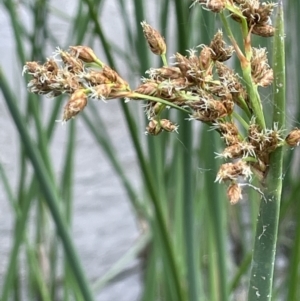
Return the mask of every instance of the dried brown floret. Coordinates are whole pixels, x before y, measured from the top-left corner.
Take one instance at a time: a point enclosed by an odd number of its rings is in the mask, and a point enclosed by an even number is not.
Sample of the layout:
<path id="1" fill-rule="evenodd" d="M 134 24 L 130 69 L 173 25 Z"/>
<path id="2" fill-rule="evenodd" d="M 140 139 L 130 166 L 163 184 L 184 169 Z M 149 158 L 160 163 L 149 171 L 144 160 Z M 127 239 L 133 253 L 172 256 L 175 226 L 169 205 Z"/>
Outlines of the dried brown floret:
<path id="1" fill-rule="evenodd" d="M 164 66 L 160 68 L 152 68 L 145 73 L 148 73 L 151 79 L 158 81 L 162 81 L 166 79 L 176 79 L 183 78 L 182 74 L 179 68 L 177 67 L 170 67 Z"/>
<path id="2" fill-rule="evenodd" d="M 294 147 L 299 146 L 300 142 L 300 129 L 296 128 L 290 132 L 285 139 L 286 142 L 289 146 Z"/>
<path id="3" fill-rule="evenodd" d="M 97 61 L 97 57 L 94 52 L 90 47 L 86 46 L 71 46 L 69 47 L 71 51 L 70 52 L 71 55 L 78 58 L 86 63 L 92 63 Z"/>
<path id="4" fill-rule="evenodd" d="M 253 47 L 252 49 L 251 68 L 251 73 L 253 80 L 257 85 L 265 87 L 269 85 L 273 82 L 273 71 L 268 64 L 268 62 L 266 48 L 257 48 Z"/>
<path id="5" fill-rule="evenodd" d="M 158 88 L 158 83 L 154 82 L 156 81 L 150 81 L 150 80 L 142 84 L 133 91 L 136 93 L 142 94 L 144 95 L 155 96 L 157 94 Z"/>
<path id="6" fill-rule="evenodd" d="M 156 120 L 150 120 L 150 121 L 147 127 L 146 128 L 146 134 L 155 135 L 157 135 L 162 132 L 163 129 L 160 123 Z"/>
<path id="7" fill-rule="evenodd" d="M 195 3 L 193 4 L 197 3 L 201 4 L 203 7 L 215 13 L 219 13 L 223 10 L 225 9 L 225 5 L 227 1 L 225 0 L 197 0 L 193 2 Z"/>
<path id="8" fill-rule="evenodd" d="M 48 59 L 47 62 L 45 62 L 43 66 L 47 72 L 51 73 L 52 76 L 56 76 L 57 75 L 59 71 L 59 67 L 57 63 L 52 59 Z"/>
<path id="9" fill-rule="evenodd" d="M 274 3 L 268 3 L 264 2 L 262 3 L 258 0 L 252 0 L 250 1 L 235 1 L 239 6 L 240 11 L 246 19 L 249 28 L 252 28 L 252 33 L 260 35 L 266 37 L 272 36 L 274 33 L 274 28 L 269 24 L 271 23 L 270 18 L 274 8 L 276 4 Z M 231 16 L 235 21 L 241 22 L 241 17 L 235 14 L 231 14 Z"/>
<path id="10" fill-rule="evenodd" d="M 151 26 L 144 21 L 145 22 L 141 22 L 141 24 L 143 28 L 144 35 L 152 52 L 157 55 L 164 55 L 166 52 L 166 44 L 163 38 L 160 33 Z"/>
<path id="11" fill-rule="evenodd" d="M 220 183 L 226 181 L 226 180 L 235 181 L 240 177 L 247 178 L 251 178 L 252 174 L 250 167 L 247 162 L 245 162 L 241 160 L 238 161 L 234 163 L 228 163 L 222 164 L 219 170 L 215 181 Z"/>
<path id="12" fill-rule="evenodd" d="M 215 100 L 211 100 L 203 104 L 201 109 L 195 110 L 191 116 L 190 115 L 190 119 L 201 120 L 199 121 L 209 122 L 213 122 L 228 115 L 227 109 L 226 108 L 222 103 L 222 102 Z"/>
<path id="13" fill-rule="evenodd" d="M 250 156 L 255 157 L 255 149 L 251 144 L 244 141 L 242 142 L 238 142 L 229 146 L 226 147 L 222 153 L 223 154 L 218 154 L 218 157 L 221 157 L 226 159 L 230 158 L 231 159 L 235 159 L 243 157 L 248 157 Z"/>
<path id="14" fill-rule="evenodd" d="M 171 120 L 165 119 L 161 119 L 160 122 L 161 126 L 165 131 L 170 132 L 177 132 L 178 127 L 179 126 L 175 124 L 170 121 Z"/>
<path id="15" fill-rule="evenodd" d="M 95 86 L 91 89 L 92 93 L 90 96 L 92 98 L 103 100 L 108 99 L 111 93 L 112 89 L 112 85 L 106 84 L 102 84 Z"/>
<path id="16" fill-rule="evenodd" d="M 233 72 L 234 71 L 224 64 L 220 62 L 216 62 L 216 64 L 215 64 L 218 75 L 221 82 L 231 94 L 234 102 L 238 104 L 240 103 L 239 97 L 246 98 L 247 93 L 244 87 L 241 83 L 238 76 Z"/>
<path id="17" fill-rule="evenodd" d="M 230 204 L 233 205 L 237 203 L 241 198 L 242 200 L 242 190 L 240 186 L 236 183 L 233 183 L 228 187 L 227 192 L 227 196 L 230 201 Z"/>
<path id="18" fill-rule="evenodd" d="M 266 25 L 254 25 L 251 32 L 256 35 L 264 37 L 270 37 L 274 36 L 275 30 L 276 29 L 272 26 L 268 24 L 264 24 Z"/>
<path id="19" fill-rule="evenodd" d="M 119 76 L 119 74 L 108 66 L 104 66 L 102 70 L 103 75 L 107 78 L 113 83 L 117 83 L 126 86 L 128 86 L 128 84 L 124 79 Z"/>
<path id="20" fill-rule="evenodd" d="M 207 74 L 207 71 L 211 71 L 210 72 L 212 71 L 208 69 L 211 68 L 212 57 L 212 53 L 210 48 L 204 45 L 202 48 L 202 49 L 199 56 L 199 61 L 201 70 L 205 70 Z"/>
<path id="21" fill-rule="evenodd" d="M 76 91 L 71 95 L 71 97 L 65 107 L 62 121 L 65 122 L 74 117 L 78 114 L 83 110 L 87 103 L 87 96 L 85 91 L 81 89 Z"/>
<path id="22" fill-rule="evenodd" d="M 221 31 L 219 30 L 215 35 L 209 46 L 211 50 L 211 59 L 215 61 L 223 62 L 227 60 L 232 56 L 234 49 L 232 46 L 226 46 L 226 44 L 224 40 L 223 39 L 223 35 Z"/>
<path id="23" fill-rule="evenodd" d="M 79 59 L 73 56 L 69 53 L 61 50 L 58 50 L 58 52 L 60 56 L 68 71 L 73 73 L 76 74 L 82 73 L 84 70 L 84 66 L 83 62 Z"/>
<path id="24" fill-rule="evenodd" d="M 43 66 L 38 63 L 34 61 L 32 62 L 26 62 L 26 63 L 23 69 L 23 73 L 27 73 L 35 77 L 40 74 L 41 71 L 44 70 Z"/>
<path id="25" fill-rule="evenodd" d="M 89 84 L 93 86 L 95 85 L 108 84 L 112 82 L 104 75 L 102 71 L 99 71 L 89 70 L 89 72 L 83 73 L 81 77 L 85 79 L 87 82 Z"/>

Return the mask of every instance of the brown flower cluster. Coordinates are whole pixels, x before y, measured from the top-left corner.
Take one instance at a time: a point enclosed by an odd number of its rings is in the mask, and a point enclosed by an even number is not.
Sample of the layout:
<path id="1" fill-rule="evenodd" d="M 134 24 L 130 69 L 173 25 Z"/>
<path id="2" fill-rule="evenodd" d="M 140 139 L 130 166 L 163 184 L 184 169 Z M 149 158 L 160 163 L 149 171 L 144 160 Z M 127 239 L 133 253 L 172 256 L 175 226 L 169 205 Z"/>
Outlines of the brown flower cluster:
<path id="1" fill-rule="evenodd" d="M 260 180 L 264 179 L 267 173 L 269 161 L 269 155 L 278 147 L 283 145 L 282 131 L 278 130 L 276 126 L 271 130 L 261 130 L 253 118 L 249 127 L 247 137 L 241 138 L 242 137 L 236 125 L 231 122 L 218 122 L 213 125 L 213 129 L 218 130 L 226 145 L 224 151 L 216 156 L 226 159 L 232 159 L 234 162 L 222 164 L 216 178 L 216 182 L 228 182 L 230 183 L 227 194 L 232 203 L 236 203 L 237 199 L 237 191 L 239 195 L 238 199 L 242 197 L 242 192 L 241 188 L 237 189 L 239 179 L 249 179 L 251 180 L 253 172 L 258 176 Z"/>
<path id="2" fill-rule="evenodd" d="M 232 0 L 237 6 L 235 5 L 246 19 L 249 28 L 251 28 L 251 33 L 264 37 L 270 37 L 274 35 L 275 29 L 271 24 L 271 15 L 276 4 L 272 3 L 261 2 L 258 0 Z M 239 16 L 235 14 L 232 14 L 232 18 L 237 21 L 242 22 Z"/>
<path id="3" fill-rule="evenodd" d="M 245 18 L 246 22 L 252 33 L 264 37 L 270 37 L 274 35 L 275 28 L 271 24 L 271 15 L 276 4 L 274 3 L 268 3 L 264 2 L 262 3 L 258 0 L 193 0 L 193 5 L 197 3 L 201 4 L 206 9 L 216 13 L 220 13 L 225 9 L 231 10 L 231 17 L 236 21 L 241 23 L 241 18 Z"/>
<path id="4" fill-rule="evenodd" d="M 245 90 L 241 84 L 238 77 L 231 73 L 223 71 L 226 67 L 222 62 L 227 60 L 232 56 L 233 48 L 226 45 L 222 38 L 222 33 L 219 31 L 215 36 L 209 46 L 203 45 L 199 55 L 197 55 L 195 50 L 190 50 L 187 57 L 179 53 L 174 54 L 174 62 L 173 66 L 164 66 L 156 69 L 152 68 L 147 72 L 149 77 L 143 79 L 143 83 L 133 91 L 136 93 L 150 96 L 165 100 L 175 105 L 190 109 L 190 115 L 191 119 L 200 120 L 206 122 L 212 122 L 230 115 L 233 111 L 234 106 L 234 102 L 239 96 L 243 98 L 246 94 Z M 166 106 L 158 102 L 149 101 L 146 110 L 147 115 L 150 120 L 155 119 Z M 214 75 L 215 70 L 222 75 L 217 80 Z"/>
<path id="5" fill-rule="evenodd" d="M 33 93 L 55 97 L 62 94 L 70 94 L 70 98 L 65 107 L 62 121 L 66 121 L 74 117 L 83 110 L 87 103 L 89 97 L 103 100 L 121 97 L 125 97 L 129 94 L 130 90 L 127 82 L 118 75 L 118 73 L 98 60 L 92 49 L 85 46 L 71 46 L 69 51 L 57 50 L 52 58 L 48 59 L 43 65 L 36 62 L 27 62 L 24 67 L 24 71 L 33 77 L 28 85 L 28 90 Z M 94 63 L 101 70 L 97 70 L 87 67 L 87 63 Z"/>
<path id="6" fill-rule="evenodd" d="M 201 45 L 201 50 L 198 56 L 195 50 L 190 50 L 188 57 L 176 52 L 173 66 L 166 66 L 148 70 L 149 77 L 143 80 L 143 82 L 134 92 L 165 100 L 180 107 L 188 108 L 190 112 L 190 119 L 202 121 L 212 125 L 212 129 L 216 129 L 224 140 L 226 146 L 223 152 L 216 155 L 225 159 L 233 160 L 233 162 L 222 164 L 216 178 L 216 182 L 229 182 L 228 196 L 232 203 L 236 203 L 242 196 L 242 191 L 237 182 L 241 179 L 251 179 L 253 171 L 263 178 L 266 174 L 270 152 L 274 151 L 283 141 L 278 130 L 261 130 L 253 119 L 252 124 L 249 128 L 248 137 L 243 137 L 240 133 L 237 126 L 232 120 L 231 114 L 234 110 L 234 104 L 251 114 L 251 107 L 246 90 L 237 74 L 230 68 L 223 63 L 233 55 L 233 47 L 225 45 L 221 31 L 218 31 L 209 45 Z M 267 57 L 265 49 L 252 48 L 251 72 L 253 83 L 264 87 L 271 84 L 273 80 L 273 72 L 267 62 Z M 150 120 L 147 130 L 150 134 L 157 135 L 163 128 L 163 123 L 158 122 L 157 118 L 166 106 L 158 102 L 149 101 L 146 110 L 147 115 Z"/>
<path id="7" fill-rule="evenodd" d="M 93 50 L 85 46 L 72 46 L 69 51 L 56 50 L 55 56 L 42 65 L 36 62 L 27 62 L 23 70 L 33 77 L 28 85 L 29 91 L 54 97 L 64 93 L 70 94 L 70 98 L 65 108 L 62 120 L 66 121 L 74 117 L 84 109 L 88 102 L 89 98 L 104 100 L 116 98 L 128 98 L 138 100 L 147 100 L 146 113 L 149 120 L 146 132 L 151 135 L 157 135 L 163 131 L 172 132 L 177 132 L 178 126 L 162 116 L 163 111 L 169 107 L 175 107 L 189 112 L 190 120 L 198 120 L 209 124 L 213 130 L 218 131 L 225 144 L 224 151 L 216 156 L 232 161 L 221 165 L 215 181 L 229 183 L 227 194 L 232 204 L 236 203 L 242 196 L 242 190 L 239 184 L 240 179 L 251 179 L 253 172 L 262 180 L 267 174 L 270 154 L 278 147 L 287 144 L 293 147 L 299 144 L 300 138 L 299 129 L 292 130 L 284 141 L 281 131 L 274 124 L 273 129 L 263 129 L 256 123 L 252 113 L 251 102 L 247 92 L 238 75 L 224 63 L 233 56 L 233 47 L 228 45 L 224 42 L 222 32 L 218 31 L 209 45 L 201 45 L 199 54 L 193 49 L 188 51 L 187 57 L 177 52 L 173 57 L 173 65 L 167 66 L 165 55 L 167 48 L 165 41 L 158 32 L 146 23 L 142 22 L 143 31 L 152 53 L 162 56 L 165 65 L 160 68 L 152 68 L 147 71 L 148 77 L 142 79 L 142 83 L 135 89 L 131 90 L 127 82 L 115 71 L 98 59 Z M 217 6 L 222 10 L 228 3 L 235 6 L 244 7 L 243 14 L 246 18 L 253 18 L 248 22 L 252 29 L 259 24 L 263 25 L 268 19 L 273 6 L 267 5 L 258 5 L 256 0 L 248 1 L 226 1 L 218 0 L 210 1 L 204 0 L 198 2 L 218 11 Z M 252 48 L 252 55 L 250 63 L 252 80 L 255 85 L 264 87 L 270 85 L 273 80 L 273 72 L 267 62 L 266 49 Z M 249 119 L 249 123 L 246 135 L 242 133 L 233 118 L 235 106 L 239 106 L 245 113 Z"/>

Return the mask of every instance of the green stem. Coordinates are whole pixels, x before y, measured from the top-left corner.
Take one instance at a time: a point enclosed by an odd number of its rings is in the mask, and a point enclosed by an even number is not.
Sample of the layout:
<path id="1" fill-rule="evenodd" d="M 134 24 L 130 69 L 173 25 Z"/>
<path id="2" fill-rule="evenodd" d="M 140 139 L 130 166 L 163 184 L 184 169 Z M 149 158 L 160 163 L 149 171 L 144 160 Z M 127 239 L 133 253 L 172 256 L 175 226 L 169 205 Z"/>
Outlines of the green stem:
<path id="1" fill-rule="evenodd" d="M 257 87 L 252 80 L 250 58 L 248 54 L 246 58 L 240 49 L 236 41 L 228 23 L 224 13 L 221 13 L 220 15 L 227 34 L 233 46 L 240 61 L 243 74 L 243 78 L 246 84 L 247 91 L 253 112 L 256 119 L 257 124 L 262 128 L 260 129 L 265 129 L 266 127 L 265 121 L 262 108 L 261 101 L 259 95 L 257 91 Z"/>
<path id="2" fill-rule="evenodd" d="M 257 86 L 253 83 L 251 73 L 251 66 L 249 62 L 246 66 L 242 66 L 243 77 L 245 81 L 248 94 L 252 109 L 257 123 L 261 128 L 261 129 L 265 129 L 266 127 L 265 121 L 264 117 L 260 98 L 257 90 Z"/>
<path id="3" fill-rule="evenodd" d="M 62 217 L 59 207 L 58 197 L 53 188 L 52 181 L 50 178 L 40 154 L 35 147 L 30 137 L 22 117 L 12 96 L 1 70 L 0 71 L 0 87 L 2 90 L 8 107 L 18 130 L 25 149 L 34 169 L 36 176 L 38 182 L 45 195 L 45 199 L 54 220 L 66 254 L 71 266 L 78 285 L 86 301 L 92 301 L 94 300 L 92 295 L 86 278 L 81 266 L 67 226 Z M 19 230 L 23 236 L 24 231 Z M 25 222 L 26 222 L 24 211 L 23 211 Z M 28 202 L 28 210 L 29 208 L 30 202 Z"/>
<path id="4" fill-rule="evenodd" d="M 262 300 L 267 301 L 271 300 L 272 294 L 273 278 L 275 259 L 277 237 L 279 220 L 280 203 L 282 187 L 282 175 L 283 153 L 283 147 L 279 147 L 271 156 L 270 161 L 270 168 L 265 191 L 265 199 L 261 201 L 260 209 L 257 220 L 257 225 L 254 249 L 253 253 L 251 275 L 248 296 L 248 301 L 253 301 Z M 274 101 L 273 122 L 278 124 L 278 128 L 284 128 L 285 124 L 285 64 L 283 12 L 283 6 L 281 0 L 278 3 L 276 23 L 276 30 L 274 40 L 274 55 L 273 59 L 274 73 Z"/>
<path id="5" fill-rule="evenodd" d="M 240 122 L 244 129 L 248 131 L 249 127 L 248 123 L 243 119 L 241 115 L 234 111 L 233 112 L 232 114 L 234 118 L 235 118 Z"/>
<path id="6" fill-rule="evenodd" d="M 163 212 L 162 203 L 158 195 L 151 172 L 147 163 L 144 156 L 143 151 L 139 143 L 138 137 L 135 135 L 132 136 L 134 145 L 136 146 L 137 154 L 141 167 L 142 172 L 145 182 L 148 186 L 147 189 L 150 196 L 152 200 L 155 212 L 155 217 L 153 221 L 157 222 L 157 226 L 160 230 L 159 233 L 161 241 L 163 245 L 163 250 L 166 260 L 170 266 L 171 274 L 176 292 L 176 296 L 178 297 L 178 301 L 183 301 L 185 300 L 181 283 L 178 266 L 175 258 L 175 253 L 171 242 L 171 238 L 169 233 L 167 227 Z M 129 128 L 130 132 L 134 132 L 133 126 L 133 122 L 131 118 L 129 118 Z"/>
<path id="7" fill-rule="evenodd" d="M 134 92 L 127 97 L 131 98 L 135 98 L 148 100 L 153 101 L 164 104 L 168 106 L 172 107 L 176 109 L 189 114 L 191 112 L 187 110 L 174 104 L 173 103 L 160 98 L 147 95 L 139 94 L 141 93 L 136 93 Z"/>
<path id="8" fill-rule="evenodd" d="M 198 279 L 196 265 L 196 256 L 195 252 L 196 246 L 195 225 L 195 221 L 194 208 L 195 210 L 194 193 L 192 171 L 194 163 L 192 153 L 193 148 L 192 127 L 191 123 L 186 121 L 184 115 L 180 114 L 182 129 L 180 137 L 185 148 L 182 152 L 183 176 L 183 189 L 182 193 L 183 209 L 183 220 L 185 251 L 185 258 L 187 278 L 188 297 L 186 298 L 190 301 L 194 301 L 199 300 Z M 174 1 L 177 20 L 177 33 L 180 38 L 178 40 L 178 51 L 182 53 L 189 45 L 189 37 L 190 39 L 188 24 L 187 3 L 184 2 L 186 1 L 176 0 Z"/>
<path id="9" fill-rule="evenodd" d="M 248 118 L 251 118 L 252 115 L 250 110 L 245 100 L 242 96 L 239 96 L 238 99 L 239 104 L 238 102 L 238 104 L 242 110 L 246 113 Z"/>
<path id="10" fill-rule="evenodd" d="M 19 250 L 19 248 L 23 241 L 24 235 L 24 230 L 26 227 L 27 218 L 31 203 L 31 198 L 25 196 L 25 200 L 22 207 L 22 212 L 20 217 L 17 221 L 16 229 L 15 231 L 14 242 L 13 247 L 11 251 L 9 260 L 7 272 L 4 279 L 3 284 L 3 288 L 1 298 L 2 301 L 4 301 L 8 300 L 9 295 L 12 285 L 15 273 L 15 271 L 17 263 L 17 258 Z"/>
<path id="11" fill-rule="evenodd" d="M 161 54 L 161 58 L 163 62 L 164 67 L 165 66 L 168 66 L 168 62 L 167 61 L 166 56 L 164 53 L 162 56 Z"/>
<path id="12" fill-rule="evenodd" d="M 228 255 L 226 240 L 227 227 L 226 214 L 226 204 L 222 196 L 220 189 L 215 187 L 215 173 L 205 173 L 205 185 L 209 192 L 207 202 L 209 219 L 213 221 L 211 225 L 215 247 L 214 249 L 216 253 L 217 267 L 218 268 L 215 281 L 218 289 L 217 294 L 220 297 L 216 300 L 225 301 L 229 300 L 228 287 Z M 211 150 L 211 149 L 206 147 L 203 155 L 206 159 L 204 163 L 204 168 L 215 170 L 217 170 L 217 163 Z M 218 137 L 206 131 L 204 135 L 202 136 L 205 140 L 217 145 Z"/>
<path id="13" fill-rule="evenodd" d="M 225 5 L 226 9 L 232 13 L 238 16 L 240 16 L 239 17 L 241 21 L 241 25 L 243 37 L 245 39 L 247 37 L 248 33 L 248 26 L 246 20 L 246 19 L 243 15 L 239 8 L 233 5 L 229 4 Z"/>

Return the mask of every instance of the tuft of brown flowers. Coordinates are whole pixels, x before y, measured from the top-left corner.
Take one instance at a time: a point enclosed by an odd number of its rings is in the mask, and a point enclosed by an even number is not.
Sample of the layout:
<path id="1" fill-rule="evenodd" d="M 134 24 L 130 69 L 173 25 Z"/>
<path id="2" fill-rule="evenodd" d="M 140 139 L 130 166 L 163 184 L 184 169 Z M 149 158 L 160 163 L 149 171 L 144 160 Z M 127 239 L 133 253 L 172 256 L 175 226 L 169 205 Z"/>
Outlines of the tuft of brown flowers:
<path id="1" fill-rule="evenodd" d="M 87 97 L 86 93 L 84 89 L 78 89 L 80 90 L 76 90 L 71 96 L 69 100 L 64 109 L 63 120 L 63 121 L 67 121 L 75 116 L 82 111 L 87 104 Z"/>
<path id="2" fill-rule="evenodd" d="M 166 52 L 166 44 L 163 38 L 160 33 L 151 26 L 144 21 L 140 23 L 143 29 L 144 35 L 152 52 L 157 55 L 164 55 Z"/>
<path id="3" fill-rule="evenodd" d="M 249 89 L 249 84 L 245 85 L 240 76 L 225 63 L 231 58 L 235 51 L 243 69 L 242 59 L 247 62 L 249 79 L 255 88 L 269 86 L 273 81 L 273 71 L 268 64 L 266 49 L 251 47 L 250 33 L 266 36 L 270 36 L 275 32 L 269 21 L 274 5 L 269 3 L 261 3 L 257 0 L 198 0 L 193 3 L 199 3 L 207 9 L 219 13 L 227 9 L 233 19 L 248 26 L 248 36 L 244 36 L 245 56 L 233 38 L 229 39 L 233 46 L 225 44 L 221 30 L 216 33 L 208 45 L 200 45 L 200 50 L 190 49 L 186 54 L 174 53 L 172 65 L 167 63 L 166 54 L 167 46 L 161 34 L 146 22 L 141 23 L 146 40 L 152 52 L 161 56 L 164 65 L 158 68 L 150 68 L 146 73 L 148 78 L 142 78 L 140 85 L 134 89 L 114 70 L 102 62 L 89 46 L 71 46 L 68 52 L 57 48 L 54 56 L 42 64 L 35 62 L 27 62 L 23 70 L 33 77 L 28 84 L 28 91 L 53 97 L 63 94 L 70 95 L 68 102 L 65 106 L 62 121 L 68 121 L 84 110 L 88 103 L 88 99 L 106 100 L 121 98 L 146 101 L 145 110 L 149 120 L 145 134 L 157 135 L 163 132 L 178 132 L 178 125 L 163 117 L 165 109 L 173 107 L 189 114 L 189 120 L 197 120 L 210 125 L 212 130 L 216 130 L 224 142 L 224 148 L 217 156 L 228 161 L 221 165 L 216 177 L 216 182 L 224 182 L 228 184 L 227 195 L 231 204 L 236 204 L 242 197 L 241 181 L 250 180 L 255 173 L 261 181 L 267 176 L 270 154 L 283 145 L 296 146 L 300 144 L 300 129 L 293 129 L 284 140 L 281 130 L 274 124 L 271 129 L 264 128 L 257 122 Z M 237 106 L 245 113 L 247 121 L 238 124 L 235 120 L 243 120 L 236 110 Z M 239 130 L 242 123 L 246 130 Z M 57 60 L 58 55 L 62 63 Z"/>
<path id="4" fill-rule="evenodd" d="M 74 117 L 84 109 L 87 103 L 88 97 L 101 100 L 111 99 L 121 97 L 126 97 L 131 92 L 128 83 L 116 72 L 108 66 L 104 65 L 96 56 L 94 52 L 91 48 L 84 46 L 71 46 L 69 51 L 64 51 L 58 48 L 53 57 L 49 59 L 42 65 L 36 62 L 27 62 L 24 67 L 24 71 L 33 77 L 28 85 L 28 91 L 35 93 L 55 97 L 62 94 L 67 94 L 71 95 L 69 101 L 65 107 L 64 113 L 62 119 L 63 123 Z M 97 63 L 102 70 L 98 71 L 89 69 L 84 65 L 87 63 Z M 60 56 L 62 62 L 61 66 L 54 58 Z"/>

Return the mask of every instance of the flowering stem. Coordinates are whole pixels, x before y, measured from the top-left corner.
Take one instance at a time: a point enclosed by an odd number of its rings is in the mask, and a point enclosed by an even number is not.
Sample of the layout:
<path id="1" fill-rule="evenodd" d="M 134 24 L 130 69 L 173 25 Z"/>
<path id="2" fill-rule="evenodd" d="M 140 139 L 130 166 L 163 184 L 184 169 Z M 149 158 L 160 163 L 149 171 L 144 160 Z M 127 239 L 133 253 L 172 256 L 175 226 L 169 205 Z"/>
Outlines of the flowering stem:
<path id="1" fill-rule="evenodd" d="M 242 110 L 246 113 L 249 118 L 251 118 L 251 114 L 252 115 L 248 106 L 245 100 L 242 96 L 240 96 L 238 97 L 239 103 L 239 105 Z"/>
<path id="2" fill-rule="evenodd" d="M 254 115 L 258 124 L 262 129 L 266 128 L 264 117 L 261 104 L 260 98 L 257 91 L 257 86 L 253 82 L 251 74 L 251 65 L 249 59 L 249 54 L 245 57 L 238 45 L 236 41 L 230 28 L 224 13 L 221 13 L 220 16 L 228 36 L 233 46 L 240 61 L 243 74 L 243 78 L 245 82 L 249 98 Z M 245 40 L 248 37 L 244 37 Z"/>
<path id="3" fill-rule="evenodd" d="M 259 95 L 257 91 L 257 86 L 255 86 L 252 80 L 251 73 L 251 66 L 249 62 L 245 65 L 242 65 L 242 67 L 243 77 L 246 83 L 247 90 L 249 97 L 254 116 L 256 117 L 256 121 L 259 126 L 263 129 L 267 128 L 266 127 L 265 121 L 262 108 L 261 101 Z"/>
<path id="4" fill-rule="evenodd" d="M 174 108 L 181 111 L 189 114 L 191 112 L 187 110 L 172 103 L 160 98 L 147 95 L 145 95 L 138 93 L 137 93 L 134 92 L 128 95 L 129 98 L 134 98 L 143 99 L 156 102 L 161 103 Z"/>
<path id="5" fill-rule="evenodd" d="M 278 147 L 276 151 L 271 156 L 270 161 L 269 174 L 267 180 L 267 187 L 265 190 L 265 200 L 261 201 L 257 222 L 256 234 L 252 262 L 251 275 L 248 296 L 248 301 L 265 300 L 267 301 L 271 300 L 272 294 L 273 277 L 275 261 L 276 246 L 279 218 L 282 181 L 283 147 Z M 285 127 L 285 65 L 283 12 L 282 0 L 278 0 L 278 5 L 276 23 L 276 28 L 274 40 L 274 54 L 273 58 L 274 80 L 274 101 L 273 118 L 273 123 L 276 123 L 279 129 Z"/>
<path id="6" fill-rule="evenodd" d="M 234 118 L 236 118 L 241 124 L 244 128 L 245 129 L 248 131 L 249 126 L 247 122 L 239 115 L 241 114 L 239 114 L 234 111 L 232 114 Z"/>
<path id="7" fill-rule="evenodd" d="M 167 61 L 166 56 L 167 55 L 163 54 L 162 53 L 161 58 L 163 62 L 163 65 L 166 66 L 168 66 L 168 62 Z"/>
<path id="8" fill-rule="evenodd" d="M 101 68 L 103 68 L 105 65 L 101 60 L 97 58 L 94 62 L 95 64 Z"/>
<path id="9" fill-rule="evenodd" d="M 242 30 L 243 38 L 245 39 L 247 37 L 248 33 L 248 26 L 246 20 L 246 19 L 243 15 L 241 11 L 235 6 L 230 4 L 228 4 L 225 6 L 227 10 L 236 15 L 240 17 Z M 223 14 L 222 12 L 221 15 Z"/>
<path id="10" fill-rule="evenodd" d="M 64 219 L 63 219 L 59 205 L 59 201 L 57 193 L 53 188 L 52 181 L 48 173 L 44 162 L 38 150 L 34 145 L 28 131 L 24 121 L 14 100 L 14 98 L 5 82 L 5 79 L 0 69 L 0 87 L 5 97 L 6 103 L 11 114 L 14 120 L 18 130 L 28 157 L 34 169 L 36 177 L 41 189 L 45 192 L 45 201 L 47 204 L 50 212 L 56 225 L 58 234 L 59 235 L 75 279 L 85 301 L 93 301 L 94 298 L 89 286 L 85 273 L 83 271 L 68 228 Z M 21 234 L 24 227 L 21 226 L 26 224 L 26 217 L 25 215 L 21 219 L 22 223 L 18 224 Z M 25 205 L 29 207 L 23 213 L 27 215 L 31 203 Z M 6 295 L 2 296 L 1 300 L 6 300 Z"/>

